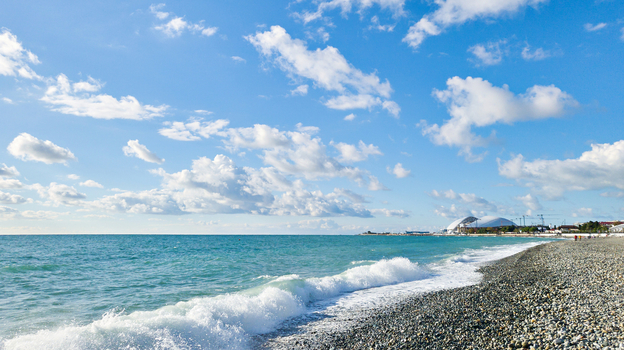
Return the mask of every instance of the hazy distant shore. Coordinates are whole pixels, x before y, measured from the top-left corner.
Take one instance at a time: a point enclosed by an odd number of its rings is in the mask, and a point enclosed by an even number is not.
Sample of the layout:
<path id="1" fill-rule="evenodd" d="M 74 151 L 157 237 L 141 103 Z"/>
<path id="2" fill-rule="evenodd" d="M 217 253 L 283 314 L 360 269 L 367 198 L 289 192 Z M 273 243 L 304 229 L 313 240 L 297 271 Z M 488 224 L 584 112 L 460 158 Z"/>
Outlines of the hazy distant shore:
<path id="1" fill-rule="evenodd" d="M 598 238 L 579 241 L 560 241 L 537 246 L 482 268 L 483 281 L 477 285 L 409 297 L 391 306 L 374 310 L 344 331 L 318 331 L 314 334 L 302 333 L 266 342 L 266 348 L 325 349 L 489 349 L 516 348 L 556 349 L 575 348 L 624 349 L 624 238 Z"/>

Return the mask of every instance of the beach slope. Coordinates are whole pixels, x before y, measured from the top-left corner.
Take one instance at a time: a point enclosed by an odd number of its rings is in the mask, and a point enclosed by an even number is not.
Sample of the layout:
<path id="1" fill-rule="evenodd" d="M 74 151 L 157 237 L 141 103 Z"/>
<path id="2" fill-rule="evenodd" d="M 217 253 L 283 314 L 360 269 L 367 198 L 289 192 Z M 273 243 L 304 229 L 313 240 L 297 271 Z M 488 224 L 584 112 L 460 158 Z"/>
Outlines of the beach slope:
<path id="1" fill-rule="evenodd" d="M 346 349 L 491 349 L 518 348 L 555 349 L 571 348 L 598 349 L 624 349 L 624 238 L 600 238 L 578 241 L 560 241 L 537 246 L 482 268 L 483 281 L 477 285 L 410 297 L 391 306 L 376 310 L 346 331 L 309 334 L 300 334 L 284 342 L 275 339 L 264 344 L 267 348 Z"/>

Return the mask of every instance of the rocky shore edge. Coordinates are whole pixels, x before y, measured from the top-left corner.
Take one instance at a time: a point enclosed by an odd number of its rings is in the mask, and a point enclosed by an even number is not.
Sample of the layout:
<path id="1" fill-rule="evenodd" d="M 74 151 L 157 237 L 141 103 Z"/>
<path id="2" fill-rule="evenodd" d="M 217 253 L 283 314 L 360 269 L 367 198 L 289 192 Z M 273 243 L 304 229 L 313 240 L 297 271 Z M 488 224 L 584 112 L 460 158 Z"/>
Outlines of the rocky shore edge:
<path id="1" fill-rule="evenodd" d="M 268 340 L 260 348 L 281 349 L 510 349 L 624 349 L 624 238 L 599 238 L 579 241 L 559 241 L 540 245 L 481 268 L 484 280 L 477 285 L 409 297 L 389 306 L 371 311 L 345 329 L 297 333 Z"/>

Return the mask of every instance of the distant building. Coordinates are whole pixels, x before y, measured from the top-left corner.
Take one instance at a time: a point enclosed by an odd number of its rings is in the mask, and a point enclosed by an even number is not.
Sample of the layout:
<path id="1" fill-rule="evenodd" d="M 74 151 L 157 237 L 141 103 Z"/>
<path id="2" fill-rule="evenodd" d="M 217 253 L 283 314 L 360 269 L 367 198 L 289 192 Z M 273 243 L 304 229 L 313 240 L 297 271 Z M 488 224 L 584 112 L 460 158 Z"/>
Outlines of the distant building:
<path id="1" fill-rule="evenodd" d="M 612 226 L 614 227 L 609 228 L 609 233 L 624 233 L 624 224 L 619 224 L 621 225 Z"/>
<path id="2" fill-rule="evenodd" d="M 578 232 L 580 231 L 578 227 L 574 225 L 562 225 L 561 227 L 560 225 L 560 230 L 562 233 L 571 232 Z"/>
<path id="3" fill-rule="evenodd" d="M 489 216 L 485 216 L 480 219 L 472 216 L 468 216 L 456 220 L 450 224 L 447 228 L 447 232 L 464 232 L 468 229 L 477 228 L 492 228 L 512 226 L 516 226 L 513 222 L 507 219 L 501 217 Z"/>

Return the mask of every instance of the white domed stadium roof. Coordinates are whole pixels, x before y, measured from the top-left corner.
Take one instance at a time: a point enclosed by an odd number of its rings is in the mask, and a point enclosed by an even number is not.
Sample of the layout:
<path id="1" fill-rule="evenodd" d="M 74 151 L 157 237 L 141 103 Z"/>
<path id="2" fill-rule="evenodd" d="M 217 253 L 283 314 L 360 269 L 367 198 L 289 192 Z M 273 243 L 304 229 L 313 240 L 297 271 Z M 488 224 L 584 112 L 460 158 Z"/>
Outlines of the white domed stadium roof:
<path id="1" fill-rule="evenodd" d="M 513 222 L 507 219 L 501 217 L 491 216 L 485 216 L 480 219 L 472 216 L 468 216 L 456 220 L 450 224 L 447 228 L 447 232 L 455 231 L 458 227 L 477 228 L 499 227 L 508 226 L 516 226 Z"/>
<path id="2" fill-rule="evenodd" d="M 484 228 L 491 227 L 514 226 L 516 225 L 511 221 L 507 219 L 500 217 L 490 216 L 486 216 L 479 219 L 474 223 L 469 226 L 471 227 Z"/>
<path id="3" fill-rule="evenodd" d="M 453 231 L 459 226 L 466 226 L 478 220 L 476 217 L 471 216 L 467 216 L 456 220 L 450 224 L 447 228 L 447 231 Z"/>

